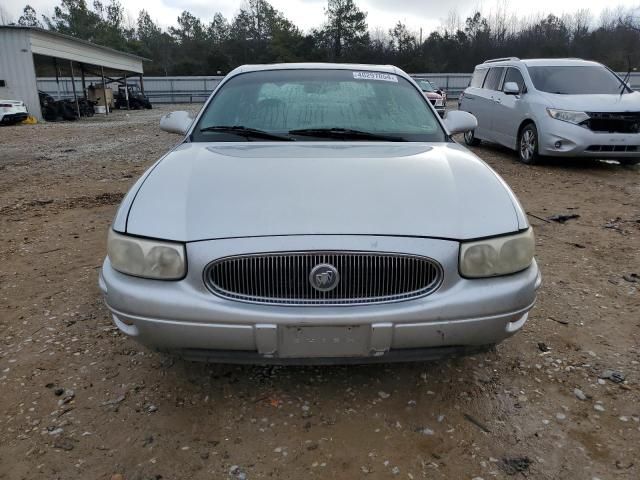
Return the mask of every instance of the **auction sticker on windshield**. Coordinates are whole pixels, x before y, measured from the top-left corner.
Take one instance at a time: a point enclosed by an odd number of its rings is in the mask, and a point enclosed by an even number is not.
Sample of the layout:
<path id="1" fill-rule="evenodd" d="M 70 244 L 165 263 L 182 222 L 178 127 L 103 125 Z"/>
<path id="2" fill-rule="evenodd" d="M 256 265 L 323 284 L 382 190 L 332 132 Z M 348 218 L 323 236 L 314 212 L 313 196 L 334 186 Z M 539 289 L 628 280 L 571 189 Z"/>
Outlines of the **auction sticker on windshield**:
<path id="1" fill-rule="evenodd" d="M 392 74 L 383 73 L 375 72 L 353 72 L 354 79 L 376 80 L 383 81 L 394 82 L 398 82 L 397 76 Z"/>

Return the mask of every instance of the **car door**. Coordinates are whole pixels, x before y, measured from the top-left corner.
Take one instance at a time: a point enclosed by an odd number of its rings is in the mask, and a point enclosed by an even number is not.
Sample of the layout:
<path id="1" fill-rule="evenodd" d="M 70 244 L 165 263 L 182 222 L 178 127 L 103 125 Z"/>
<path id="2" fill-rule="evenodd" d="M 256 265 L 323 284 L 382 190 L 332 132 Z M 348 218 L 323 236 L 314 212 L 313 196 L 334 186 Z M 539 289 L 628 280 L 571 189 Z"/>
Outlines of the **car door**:
<path id="1" fill-rule="evenodd" d="M 470 88 L 465 92 L 464 99 L 464 110 L 475 115 L 478 121 L 478 126 L 474 133 L 477 138 L 490 141 L 495 141 L 493 131 L 494 103 L 494 96 L 500 84 L 505 68 L 503 67 L 490 67 L 483 78 L 481 88 Z"/>
<path id="2" fill-rule="evenodd" d="M 512 149 L 516 148 L 518 128 L 522 121 L 526 115 L 526 84 L 522 74 L 518 68 L 514 67 L 508 67 L 501 83 L 499 91 L 494 92 L 493 98 L 494 102 L 493 129 L 494 141 Z M 520 93 L 516 95 L 504 93 L 504 85 L 509 82 L 513 82 L 518 85 Z"/>

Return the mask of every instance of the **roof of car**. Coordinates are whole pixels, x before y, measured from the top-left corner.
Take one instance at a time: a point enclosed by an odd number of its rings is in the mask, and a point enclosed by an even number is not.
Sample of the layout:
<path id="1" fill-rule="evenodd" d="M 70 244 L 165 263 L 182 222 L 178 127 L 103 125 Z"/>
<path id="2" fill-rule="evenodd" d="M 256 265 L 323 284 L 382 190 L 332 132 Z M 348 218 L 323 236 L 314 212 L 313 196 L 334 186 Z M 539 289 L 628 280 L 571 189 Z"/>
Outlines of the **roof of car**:
<path id="1" fill-rule="evenodd" d="M 478 65 L 478 67 L 482 66 L 487 68 L 495 66 L 505 66 L 517 64 L 523 64 L 527 66 L 574 66 L 597 65 L 601 65 L 597 62 L 575 58 L 548 58 L 526 59 L 520 59 L 513 57 L 515 58 L 510 58 L 491 60 L 487 61 L 482 64 Z"/>
<path id="2" fill-rule="evenodd" d="M 577 58 L 556 58 L 554 59 L 523 59 L 522 61 L 525 65 L 530 66 L 569 66 L 592 65 L 599 65 L 599 62 L 590 61 Z"/>
<path id="3" fill-rule="evenodd" d="M 398 68 L 391 65 L 352 64 L 344 63 L 281 63 L 279 64 L 249 64 L 240 66 L 233 70 L 229 75 L 258 71 L 277 70 L 296 70 L 307 69 L 340 70 L 348 70 L 371 71 L 395 74 L 406 76 L 407 74 Z"/>

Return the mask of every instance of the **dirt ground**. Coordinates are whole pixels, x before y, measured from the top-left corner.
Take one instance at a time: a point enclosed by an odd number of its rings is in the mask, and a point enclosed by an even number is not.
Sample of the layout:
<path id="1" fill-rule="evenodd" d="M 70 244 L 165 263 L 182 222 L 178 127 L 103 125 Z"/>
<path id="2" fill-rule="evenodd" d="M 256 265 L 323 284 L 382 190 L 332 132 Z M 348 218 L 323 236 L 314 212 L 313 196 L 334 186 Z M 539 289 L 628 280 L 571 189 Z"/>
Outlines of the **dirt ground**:
<path id="1" fill-rule="evenodd" d="M 119 333 L 111 322 L 97 286 L 98 269 L 105 253 L 106 232 L 120 199 L 139 175 L 178 139 L 157 128 L 163 107 L 77 122 L 0 128 L 0 479 L 323 479 L 386 478 L 425 479 L 640 479 L 640 173 L 640 168 L 593 161 L 550 161 L 532 168 L 517 163 L 514 153 L 486 145 L 473 150 L 501 174 L 518 195 L 536 229 L 538 258 L 544 278 L 537 305 L 523 331 L 484 355 L 430 363 L 337 367 L 261 367 L 194 364 L 149 351 Z M 555 214 L 579 214 L 564 224 L 540 220 Z"/>

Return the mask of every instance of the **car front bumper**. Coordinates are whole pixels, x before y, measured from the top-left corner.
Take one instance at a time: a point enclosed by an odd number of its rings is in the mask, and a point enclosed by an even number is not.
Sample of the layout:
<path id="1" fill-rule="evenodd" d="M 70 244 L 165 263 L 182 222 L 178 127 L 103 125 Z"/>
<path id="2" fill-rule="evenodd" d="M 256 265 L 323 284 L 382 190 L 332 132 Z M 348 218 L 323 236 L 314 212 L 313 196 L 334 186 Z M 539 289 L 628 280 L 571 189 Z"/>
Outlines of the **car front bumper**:
<path id="1" fill-rule="evenodd" d="M 504 340 L 522 328 L 534 303 L 541 278 L 535 261 L 526 271 L 503 277 L 470 280 L 459 277 L 457 270 L 458 242 L 440 240 L 381 237 L 349 237 L 329 236 L 223 240 L 187 244 L 190 271 L 184 280 L 173 282 L 142 279 L 121 274 L 112 268 L 107 258 L 104 263 L 99 282 L 114 323 L 124 333 L 152 348 L 175 352 L 187 358 L 222 362 L 277 363 L 360 363 L 381 361 L 414 360 L 477 350 Z M 232 254 L 253 253 L 257 251 L 332 250 L 338 249 L 361 250 L 373 242 L 379 251 L 400 251 L 429 256 L 439 261 L 444 268 L 444 280 L 439 289 L 429 296 L 395 303 L 354 306 L 286 306 L 251 304 L 220 298 L 207 290 L 202 279 L 202 267 L 213 259 Z"/>
<path id="2" fill-rule="evenodd" d="M 568 157 L 586 157 L 607 159 L 626 158 L 635 158 L 640 157 L 640 134 L 630 134 L 595 132 L 583 127 L 554 119 L 548 118 L 538 126 L 540 135 L 539 144 L 539 154 L 545 156 Z M 556 147 L 556 142 L 560 142 L 560 146 Z"/>
<path id="3" fill-rule="evenodd" d="M 0 124 L 13 124 L 21 122 L 28 118 L 28 114 L 25 110 L 25 112 L 21 112 L 6 114 L 4 114 L 0 120 Z"/>

